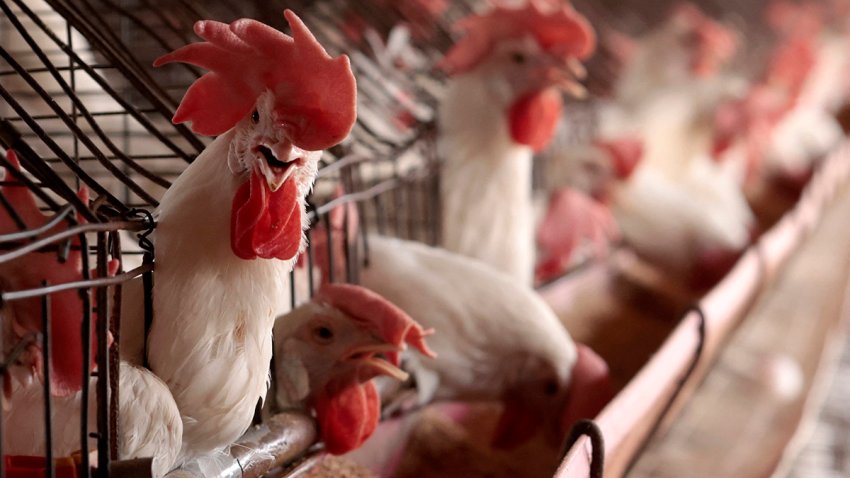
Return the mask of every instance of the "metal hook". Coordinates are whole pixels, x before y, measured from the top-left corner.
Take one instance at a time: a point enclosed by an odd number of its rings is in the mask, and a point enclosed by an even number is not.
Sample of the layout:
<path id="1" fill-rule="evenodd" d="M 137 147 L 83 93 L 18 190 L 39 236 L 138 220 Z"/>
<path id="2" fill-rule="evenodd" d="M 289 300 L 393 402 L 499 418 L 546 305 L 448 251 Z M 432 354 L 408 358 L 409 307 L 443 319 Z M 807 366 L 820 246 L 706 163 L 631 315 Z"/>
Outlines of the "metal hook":
<path id="1" fill-rule="evenodd" d="M 578 421 L 572 426 L 562 449 L 560 463 L 564 459 L 569 451 L 575 444 L 581 436 L 586 436 L 590 439 L 591 447 L 591 454 L 589 474 L 589 478 L 602 478 L 604 471 L 604 461 L 605 457 L 604 436 L 600 428 L 595 421 L 587 419 L 583 419 Z"/>

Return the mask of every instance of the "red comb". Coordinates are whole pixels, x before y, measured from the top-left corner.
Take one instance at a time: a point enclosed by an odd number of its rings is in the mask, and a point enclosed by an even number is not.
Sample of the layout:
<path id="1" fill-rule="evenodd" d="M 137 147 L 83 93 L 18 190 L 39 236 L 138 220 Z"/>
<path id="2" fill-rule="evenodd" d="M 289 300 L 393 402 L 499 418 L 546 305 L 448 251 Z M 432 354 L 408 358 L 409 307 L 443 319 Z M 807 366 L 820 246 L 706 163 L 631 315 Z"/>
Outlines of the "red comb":
<path id="1" fill-rule="evenodd" d="M 425 342 L 425 337 L 431 334 L 433 330 L 425 330 L 406 313 L 383 297 L 363 287 L 354 285 L 333 283 L 323 285 L 315 297 L 316 300 L 331 305 L 361 323 L 375 330 L 378 335 L 389 343 L 400 346 L 406 343 L 414 347 L 421 353 L 429 357 L 435 357 L 435 353 L 430 350 Z M 397 366 L 399 362 L 398 353 L 390 353 L 386 357 Z"/>
<path id="2" fill-rule="evenodd" d="M 596 42 L 595 34 L 589 22 L 568 4 L 543 10 L 534 0 L 530 0 L 526 6 L 519 8 L 509 8 L 500 6 L 483 15 L 472 15 L 458 22 L 456 28 L 466 32 L 466 36 L 453 46 L 438 66 L 451 75 L 467 72 L 483 61 L 497 43 L 510 39 L 516 39 L 529 36 L 535 40 L 542 49 L 551 55 L 559 57 L 565 60 L 572 58 L 585 59 L 594 51 Z"/>
<path id="3" fill-rule="evenodd" d="M 154 66 L 175 62 L 188 63 L 210 70 L 189 87 L 172 120 L 176 123 L 191 121 L 193 131 L 205 135 L 217 135 L 227 131 L 248 114 L 263 91 L 271 90 L 275 96 L 274 119 L 288 127 L 293 144 L 307 150 L 324 149 L 342 141 L 352 128 L 356 117 L 356 84 L 346 55 L 331 58 L 299 18 L 290 9 L 283 12 L 292 30 L 292 37 L 255 20 L 243 19 L 227 24 L 209 20 L 195 23 L 195 33 L 206 41 L 184 46 L 155 60 Z"/>

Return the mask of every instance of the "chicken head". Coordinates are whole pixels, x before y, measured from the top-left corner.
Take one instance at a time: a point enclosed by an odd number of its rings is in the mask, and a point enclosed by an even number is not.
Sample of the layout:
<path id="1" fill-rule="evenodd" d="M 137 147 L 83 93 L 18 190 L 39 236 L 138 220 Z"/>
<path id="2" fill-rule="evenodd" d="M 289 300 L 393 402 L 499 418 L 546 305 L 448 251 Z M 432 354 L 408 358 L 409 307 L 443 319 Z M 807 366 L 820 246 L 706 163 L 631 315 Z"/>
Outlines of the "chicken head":
<path id="1" fill-rule="evenodd" d="M 595 48 L 595 34 L 588 21 L 567 4 L 556 6 L 530 0 L 525 6 L 518 8 L 498 7 L 487 13 L 468 17 L 458 23 L 456 27 L 467 34 L 448 52 L 439 66 L 450 75 L 480 74 L 494 93 L 494 97 L 507 99 L 506 111 L 508 115 L 511 138 L 517 143 L 527 145 L 538 152 L 550 142 L 561 113 L 562 103 L 561 90 L 580 96 L 586 93 L 577 81 L 584 78 L 586 72 L 579 61 L 588 58 Z"/>
<path id="2" fill-rule="evenodd" d="M 277 319 L 275 327 L 277 371 L 277 398 L 279 407 L 298 407 L 306 405 L 315 409 L 321 438 L 330 454 L 342 454 L 358 447 L 372 434 L 377 425 L 380 409 L 380 400 L 375 386 L 369 380 L 382 374 L 404 381 L 408 375 L 399 368 L 399 354 L 408 344 L 424 355 L 434 357 L 424 340 L 432 331 L 423 329 L 405 313 L 382 297 L 362 287 L 346 284 L 325 284 L 312 301 Z"/>
<path id="3" fill-rule="evenodd" d="M 356 85 L 347 56 L 330 57 L 300 19 L 288 9 L 284 14 L 292 30 L 292 37 L 255 20 L 243 19 L 227 24 L 208 20 L 195 23 L 195 33 L 207 41 L 187 45 L 157 59 L 153 65 L 158 66 L 173 62 L 189 63 L 210 70 L 189 88 L 174 116 L 174 123 L 191 121 L 193 132 L 206 135 L 217 135 L 235 129 L 228 153 L 228 166 L 233 174 L 245 180 L 233 199 L 231 222 L 231 246 L 235 255 L 243 259 L 272 258 L 287 260 L 294 258 L 302 246 L 303 198 L 312 187 L 321 150 L 339 143 L 349 134 L 356 116 Z"/>

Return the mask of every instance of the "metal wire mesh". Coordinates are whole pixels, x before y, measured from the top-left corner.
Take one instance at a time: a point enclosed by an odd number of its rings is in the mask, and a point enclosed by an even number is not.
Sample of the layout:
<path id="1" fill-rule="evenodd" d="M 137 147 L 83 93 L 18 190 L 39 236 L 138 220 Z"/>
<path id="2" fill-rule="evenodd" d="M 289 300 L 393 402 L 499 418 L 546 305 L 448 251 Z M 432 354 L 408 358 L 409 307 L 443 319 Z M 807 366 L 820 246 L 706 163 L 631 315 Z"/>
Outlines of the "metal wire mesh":
<path id="1" fill-rule="evenodd" d="M 313 224 L 327 222 L 330 211 L 353 202 L 360 218 L 360 235 L 345 238 L 345 257 L 336 257 L 329 247 L 330 262 L 345 263 L 345 277 L 330 277 L 331 281 L 357 281 L 358 267 L 368 259 L 367 235 L 370 231 L 436 244 L 440 239 L 435 118 L 445 79 L 432 67 L 452 43 L 451 24 L 473 11 L 487 8 L 489 1 L 452 1 L 439 17 L 414 2 L 325 0 L 199 2 L 190 0 L 0 0 L 0 145 L 16 150 L 26 171 L 20 177 L 0 158 L 8 172 L 4 184 L 13 179 L 29 185 L 42 208 L 68 224 L 83 250 L 82 282 L 63 286 L 80 290 L 84 299 L 84 327 L 98 327 L 98 377 L 98 469 L 106 471 L 117 454 L 114 441 L 117 413 L 117 370 L 121 282 L 144 274 L 150 280 L 153 254 L 146 242 L 130 233 L 152 229 L 151 213 L 166 189 L 209 141 L 169 121 L 184 90 L 202 72 L 187 65 L 155 70 L 150 66 L 154 58 L 195 40 L 192 23 L 204 17 L 228 22 L 241 17 L 257 18 L 285 32 L 281 10 L 293 7 L 331 54 L 349 53 L 358 83 L 358 120 L 349 139 L 323 155 L 315 190 L 309 201 Z M 575 6 L 597 26 L 634 34 L 646 32 L 664 18 L 672 2 L 581 1 Z M 592 138 L 595 130 L 594 104 L 588 100 L 568 104 L 568 119 L 555 148 Z M 0 265 L 30 246 L 63 255 L 69 238 L 28 236 L 0 235 Z M 589 65 L 590 92 L 606 93 L 618 66 L 604 48 Z M 722 13 L 733 21 L 748 25 L 761 6 L 716 0 L 702 5 L 710 13 Z M 764 33 L 748 27 L 742 64 L 758 69 L 748 58 L 759 58 Z M 49 297 L 57 284 L 21 291 L 2 291 L 3 302 L 34 296 Z M 293 272 L 292 290 L 308 290 L 308 295 L 291 294 L 293 303 L 307 299 L 313 288 L 311 273 L 307 285 Z M 409 45 L 399 52 L 388 47 L 394 34 L 410 36 Z M 116 278 L 105 278 L 108 257 L 123 261 Z M 91 205 L 82 203 L 75 193 L 80 186 L 88 187 L 94 199 Z M 109 320 L 92 321 L 91 308 L 109 312 Z M 313 270 L 314 251 L 307 249 L 308 272 Z M 115 337 L 115 344 L 107 350 L 107 330 Z M 82 420 L 81 440 L 87 440 L 86 419 Z M 97 267 L 96 279 L 90 278 L 89 262 Z M 82 453 L 82 468 L 88 471 L 88 454 Z M 73 213 L 79 214 L 87 224 L 78 224 Z"/>

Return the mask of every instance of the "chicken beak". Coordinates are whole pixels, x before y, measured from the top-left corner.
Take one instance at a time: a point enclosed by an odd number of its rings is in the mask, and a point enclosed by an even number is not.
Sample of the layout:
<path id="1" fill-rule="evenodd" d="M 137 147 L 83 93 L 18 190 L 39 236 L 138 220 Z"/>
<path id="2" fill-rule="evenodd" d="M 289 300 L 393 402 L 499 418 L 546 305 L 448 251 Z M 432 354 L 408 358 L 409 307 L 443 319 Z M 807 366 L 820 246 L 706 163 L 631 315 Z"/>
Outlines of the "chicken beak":
<path id="1" fill-rule="evenodd" d="M 345 360 L 354 362 L 358 372 L 358 377 L 362 382 L 381 375 L 386 375 L 403 382 L 409 378 L 409 374 L 403 371 L 393 364 L 383 358 L 375 356 L 377 354 L 397 354 L 402 351 L 402 347 L 386 343 L 375 343 L 354 348 L 346 354 Z"/>
<path id="2" fill-rule="evenodd" d="M 258 156 L 256 164 L 260 174 L 265 178 L 268 183 L 271 192 L 275 192 L 294 174 L 295 170 L 305 162 L 305 152 L 291 144 L 288 140 L 275 142 L 263 141 L 254 148 L 254 152 Z"/>
<path id="3" fill-rule="evenodd" d="M 581 99 L 586 98 L 588 94 L 587 89 L 579 82 L 587 77 L 587 71 L 583 64 L 577 59 L 572 57 L 565 60 L 548 55 L 543 58 L 542 76 L 544 84 L 555 87 L 574 97 Z"/>

